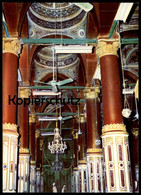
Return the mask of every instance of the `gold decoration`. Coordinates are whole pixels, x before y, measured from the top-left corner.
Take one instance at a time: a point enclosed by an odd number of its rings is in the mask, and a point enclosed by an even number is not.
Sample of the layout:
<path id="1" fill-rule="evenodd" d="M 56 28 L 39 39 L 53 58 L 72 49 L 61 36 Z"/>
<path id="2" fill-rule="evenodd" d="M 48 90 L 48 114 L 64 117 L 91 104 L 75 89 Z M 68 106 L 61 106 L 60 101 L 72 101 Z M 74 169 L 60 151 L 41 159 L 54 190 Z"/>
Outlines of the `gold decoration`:
<path id="1" fill-rule="evenodd" d="M 118 123 L 114 124 L 104 125 L 102 128 L 102 132 L 103 134 L 108 132 L 119 131 L 121 132 L 122 130 L 124 133 L 128 133 L 126 132 L 126 128 L 124 124 L 121 124 Z"/>
<path id="2" fill-rule="evenodd" d="M 99 87 L 91 88 L 87 88 L 87 86 L 84 90 L 84 94 L 86 99 L 92 99 L 97 98 L 99 93 L 100 93 L 100 91 Z"/>
<path id="3" fill-rule="evenodd" d="M 86 114 L 80 114 L 80 123 L 85 123 L 86 121 Z"/>
<path id="4" fill-rule="evenodd" d="M 29 123 L 35 123 L 36 121 L 36 116 L 33 112 L 32 114 L 29 114 Z"/>
<path id="5" fill-rule="evenodd" d="M 78 167 L 74 167 L 73 170 L 74 173 L 78 171 Z"/>
<path id="6" fill-rule="evenodd" d="M 134 128 L 132 129 L 132 133 L 134 136 L 138 136 L 139 133 L 138 128 Z"/>
<path id="7" fill-rule="evenodd" d="M 79 160 L 78 162 L 79 166 L 81 164 L 86 164 L 86 160 Z"/>
<path id="8" fill-rule="evenodd" d="M 137 80 L 134 90 L 135 94 L 135 96 L 138 100 L 139 96 L 139 80 Z"/>
<path id="9" fill-rule="evenodd" d="M 31 164 L 29 165 L 36 166 L 36 161 L 32 161 L 31 159 L 30 163 Z"/>
<path id="10" fill-rule="evenodd" d="M 117 57 L 117 51 L 119 47 L 120 43 L 119 44 L 119 39 L 98 39 L 98 42 L 96 50 L 96 54 L 100 57 L 107 55 L 116 55 Z"/>
<path id="11" fill-rule="evenodd" d="M 78 139 L 78 133 L 76 131 L 72 131 L 73 139 Z"/>
<path id="12" fill-rule="evenodd" d="M 40 131 L 41 130 L 37 129 L 35 135 L 36 138 L 39 138 L 41 134 L 40 135 Z"/>
<path id="13" fill-rule="evenodd" d="M 3 125 L 3 129 L 4 129 L 8 130 L 6 129 L 11 130 L 17 130 L 18 125 L 17 125 L 13 123 L 12 124 L 10 123 L 4 123 Z"/>
<path id="14" fill-rule="evenodd" d="M 20 87 L 18 88 L 19 90 L 19 95 L 18 93 L 19 98 L 29 98 L 29 97 L 31 94 L 31 89 L 30 91 L 29 87 Z"/>
<path id="15" fill-rule="evenodd" d="M 19 151 L 19 153 L 24 153 L 29 154 L 30 153 L 28 148 L 20 148 Z"/>
<path id="16" fill-rule="evenodd" d="M 40 150 L 43 150 L 43 139 L 40 139 Z"/>
<path id="17" fill-rule="evenodd" d="M 19 53 L 20 55 L 21 49 L 21 45 L 20 41 L 16 38 L 3 38 L 3 53 L 12 53 L 18 56 Z"/>
<path id="18" fill-rule="evenodd" d="M 88 148 L 87 151 L 87 153 L 93 153 L 102 152 L 102 149 L 100 148 Z"/>

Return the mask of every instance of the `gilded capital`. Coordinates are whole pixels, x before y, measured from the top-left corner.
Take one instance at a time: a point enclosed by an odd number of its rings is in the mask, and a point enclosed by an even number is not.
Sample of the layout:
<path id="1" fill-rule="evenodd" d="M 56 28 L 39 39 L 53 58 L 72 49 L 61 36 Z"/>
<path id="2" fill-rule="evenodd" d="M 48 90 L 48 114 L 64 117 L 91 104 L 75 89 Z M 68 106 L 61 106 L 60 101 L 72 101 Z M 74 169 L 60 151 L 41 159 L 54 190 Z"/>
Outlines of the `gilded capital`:
<path id="1" fill-rule="evenodd" d="M 96 88 L 85 88 L 84 91 L 84 95 L 86 99 L 92 99 L 97 98 L 99 93 L 100 93 L 100 91 L 99 87 L 94 87 Z"/>
<path id="2" fill-rule="evenodd" d="M 29 113 L 29 123 L 35 123 L 36 121 L 36 117 L 35 113 L 31 113 L 30 115 Z"/>
<path id="3" fill-rule="evenodd" d="M 19 39 L 15 38 L 3 38 L 3 53 L 12 53 L 16 55 L 17 57 L 21 52 L 21 44 Z"/>
<path id="4" fill-rule="evenodd" d="M 31 89 L 30 91 L 29 87 L 19 87 L 18 90 L 18 94 L 19 98 L 29 98 L 29 97 L 31 94 Z"/>
<path id="5" fill-rule="evenodd" d="M 40 130 L 38 129 L 36 129 L 35 136 L 37 138 L 39 138 L 41 134 L 40 135 Z"/>
<path id="6" fill-rule="evenodd" d="M 119 40 L 120 39 L 99 39 L 98 42 L 96 49 L 96 54 L 100 57 L 107 55 L 116 55 L 117 57 L 117 51 L 120 45 Z"/>

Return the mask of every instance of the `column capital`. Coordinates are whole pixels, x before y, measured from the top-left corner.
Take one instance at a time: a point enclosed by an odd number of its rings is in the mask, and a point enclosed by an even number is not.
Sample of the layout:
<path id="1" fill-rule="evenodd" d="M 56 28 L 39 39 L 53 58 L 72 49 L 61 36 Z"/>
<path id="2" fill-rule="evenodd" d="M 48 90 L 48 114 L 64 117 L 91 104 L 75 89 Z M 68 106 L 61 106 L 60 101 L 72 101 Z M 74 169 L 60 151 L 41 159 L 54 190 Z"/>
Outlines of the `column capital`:
<path id="1" fill-rule="evenodd" d="M 29 123 L 35 123 L 36 121 L 36 117 L 35 113 L 30 113 L 29 116 Z"/>
<path id="2" fill-rule="evenodd" d="M 18 94 L 19 98 L 29 98 L 29 97 L 31 94 L 31 89 L 30 91 L 29 87 L 18 87 Z"/>
<path id="3" fill-rule="evenodd" d="M 16 55 L 17 57 L 21 52 L 21 44 L 19 39 L 15 38 L 3 38 L 3 53 L 12 53 Z"/>
<path id="4" fill-rule="evenodd" d="M 39 138 L 41 134 L 40 131 L 40 129 L 36 129 L 35 136 L 37 138 Z"/>
<path id="5" fill-rule="evenodd" d="M 107 55 L 116 55 L 117 57 L 117 51 L 120 45 L 119 39 L 98 39 L 97 43 L 98 42 L 96 49 L 96 54 L 100 57 Z"/>
<path id="6" fill-rule="evenodd" d="M 99 87 L 92 88 L 94 87 L 88 88 L 86 87 L 84 90 L 84 95 L 86 99 L 92 99 L 97 98 L 99 93 L 100 93 L 100 91 Z"/>

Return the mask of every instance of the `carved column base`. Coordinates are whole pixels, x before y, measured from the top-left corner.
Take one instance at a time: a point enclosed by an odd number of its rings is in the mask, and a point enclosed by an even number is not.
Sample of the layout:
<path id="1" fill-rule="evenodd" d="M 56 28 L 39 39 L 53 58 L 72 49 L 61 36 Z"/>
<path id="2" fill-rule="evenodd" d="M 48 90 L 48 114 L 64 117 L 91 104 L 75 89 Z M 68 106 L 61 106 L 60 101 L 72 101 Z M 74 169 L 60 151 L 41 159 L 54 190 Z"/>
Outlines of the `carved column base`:
<path id="1" fill-rule="evenodd" d="M 29 192 L 29 177 L 30 161 L 30 156 L 29 149 L 24 148 L 20 148 L 19 153 L 19 157 L 18 172 L 18 192 Z"/>
<path id="2" fill-rule="evenodd" d="M 88 192 L 104 192 L 103 177 L 104 177 L 103 172 L 103 158 L 102 149 L 98 148 L 92 148 L 87 150 L 87 160 L 88 176 Z"/>
<path id="3" fill-rule="evenodd" d="M 87 192 L 87 188 L 88 184 L 87 185 L 88 178 L 87 165 L 85 160 L 82 160 L 78 161 L 78 176 L 79 174 L 78 179 L 78 188 L 79 192 Z"/>
<path id="4" fill-rule="evenodd" d="M 40 168 L 37 168 L 36 171 L 36 192 L 41 192 L 41 177 Z"/>
<path id="5" fill-rule="evenodd" d="M 31 161 L 30 164 L 30 192 L 36 192 L 36 162 L 35 161 Z"/>
<path id="6" fill-rule="evenodd" d="M 14 124 L 7 123 L 3 124 L 3 192 L 16 192 L 17 170 L 17 162 L 18 144 L 18 138 L 19 134 L 17 132 L 17 125 L 15 124 Z"/>
<path id="7" fill-rule="evenodd" d="M 130 157 L 128 139 L 128 134 L 124 125 L 122 124 L 112 124 L 108 125 L 105 125 L 102 130 L 102 140 L 103 149 L 104 157 L 105 180 L 106 193 L 107 192 L 132 192 L 132 185 L 131 172 Z"/>

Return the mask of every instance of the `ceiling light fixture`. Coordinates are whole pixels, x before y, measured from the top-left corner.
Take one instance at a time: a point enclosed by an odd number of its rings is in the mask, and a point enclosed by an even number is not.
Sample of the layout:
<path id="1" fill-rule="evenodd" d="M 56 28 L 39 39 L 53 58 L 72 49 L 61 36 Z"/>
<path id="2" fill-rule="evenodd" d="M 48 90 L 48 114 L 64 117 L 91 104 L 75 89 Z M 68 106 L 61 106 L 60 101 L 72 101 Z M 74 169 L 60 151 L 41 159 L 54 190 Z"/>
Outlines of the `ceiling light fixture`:
<path id="1" fill-rule="evenodd" d="M 55 45 L 54 48 L 56 53 L 92 53 L 93 46 L 78 45 L 66 45 L 68 46 L 60 45 Z"/>
<path id="2" fill-rule="evenodd" d="M 45 95 L 51 96 L 49 95 L 54 96 L 59 95 L 62 93 L 60 92 L 56 93 L 50 90 L 51 91 L 47 90 L 39 90 L 41 91 L 37 90 L 34 90 L 32 93 L 34 97 L 34 95 L 43 96 L 47 96 Z"/>
<path id="3" fill-rule="evenodd" d="M 128 16 L 134 3 L 120 3 L 120 5 L 118 9 L 117 13 L 114 19 L 115 20 L 122 20 L 120 21 L 126 22 Z"/>

